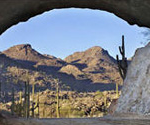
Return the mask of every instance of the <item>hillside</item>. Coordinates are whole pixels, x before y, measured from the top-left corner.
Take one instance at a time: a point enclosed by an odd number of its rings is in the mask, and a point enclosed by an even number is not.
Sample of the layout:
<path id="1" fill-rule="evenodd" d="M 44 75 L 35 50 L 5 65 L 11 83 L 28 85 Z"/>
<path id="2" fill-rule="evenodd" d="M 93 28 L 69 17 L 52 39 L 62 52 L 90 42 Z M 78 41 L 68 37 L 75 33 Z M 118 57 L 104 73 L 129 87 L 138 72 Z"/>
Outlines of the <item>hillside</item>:
<path id="1" fill-rule="evenodd" d="M 93 47 L 85 51 L 81 52 L 77 52 L 71 55 L 64 60 L 58 58 L 51 55 L 41 54 L 32 48 L 32 46 L 28 44 L 24 44 L 20 45 L 16 45 L 1 53 L 0 54 L 0 98 L 0 105 L 1 109 L 11 112 L 12 96 L 14 90 L 14 96 L 16 103 L 17 108 L 18 106 L 20 95 L 25 98 L 25 83 L 29 83 L 29 89 L 32 94 L 34 84 L 34 94 L 36 101 L 39 94 L 40 118 L 46 118 L 50 117 L 52 118 L 56 117 L 56 88 L 57 82 L 59 85 L 59 95 L 61 111 L 60 110 L 61 117 L 77 117 L 102 116 L 106 114 L 109 106 L 113 99 L 117 98 L 115 90 L 116 88 L 116 83 L 121 83 L 121 79 L 118 73 L 117 69 L 117 65 L 115 59 L 109 55 L 107 51 L 100 47 Z M 33 95 L 31 95 L 30 106 L 32 103 Z M 19 108 L 19 110 L 14 111 L 17 113 L 21 109 L 25 108 Z M 38 117 L 38 114 L 35 110 L 35 112 Z M 47 112 L 45 112 L 45 108 Z"/>
<path id="2" fill-rule="evenodd" d="M 81 52 L 76 52 L 73 54 L 65 58 L 65 61 L 71 63 L 84 63 L 90 65 L 94 65 L 98 63 L 99 62 L 92 62 L 90 61 L 96 60 L 97 60 L 97 61 L 101 59 L 102 60 L 104 60 L 111 63 L 115 63 L 115 59 L 114 58 L 110 56 L 108 52 L 102 48 L 98 46 L 93 46 L 95 47 L 92 47 L 85 51 Z"/>
<path id="3" fill-rule="evenodd" d="M 15 59 L 19 61 L 31 63 L 36 63 L 36 66 L 42 65 L 53 66 L 59 67 L 63 65 L 65 63 L 64 61 L 59 59 L 59 60 L 56 58 L 52 56 L 48 55 L 43 55 L 38 52 L 32 48 L 30 44 L 20 44 L 22 45 L 17 45 L 10 48 L 2 52 L 5 54 L 5 55 L 13 59 Z"/>
<path id="4" fill-rule="evenodd" d="M 37 90 L 35 91 L 43 91 L 47 89 L 51 89 L 51 86 L 54 82 L 56 77 L 64 84 L 70 88 L 70 90 L 83 91 L 94 91 L 101 90 L 99 91 L 110 90 L 115 90 L 115 82 L 121 83 L 121 79 L 119 75 L 117 70 L 117 66 L 116 62 L 114 58 L 110 56 L 108 52 L 100 47 L 93 47 L 83 52 L 77 52 L 72 55 L 68 56 L 64 61 L 51 55 L 41 54 L 35 50 L 28 44 L 22 44 L 18 45 L 12 47 L 7 50 L 3 51 L 0 55 L 1 60 L 0 64 L 3 65 L 0 69 L 1 73 L 0 75 L 2 83 L 3 90 L 12 91 L 12 88 L 15 87 L 15 90 L 18 91 L 22 90 L 24 87 L 24 80 L 27 73 L 30 80 L 30 84 L 35 83 Z M 5 85 L 7 82 L 7 86 Z M 8 79 L 9 76 L 9 81 Z"/>
<path id="5" fill-rule="evenodd" d="M 20 44 L 22 45 L 18 45 L 11 47 L 8 49 L 2 52 L 9 57 L 16 59 L 24 60 L 29 61 L 37 62 L 43 59 L 47 59 L 47 58 L 33 49 L 32 48 L 30 44 Z"/>
<path id="6" fill-rule="evenodd" d="M 116 83 L 116 82 L 120 84 L 122 81 L 119 74 L 117 69 L 117 65 L 116 60 L 112 57 L 111 57 L 107 51 L 100 47 L 96 46 L 82 52 L 77 52 L 65 58 L 65 61 L 70 64 L 74 65 L 80 69 L 83 75 L 84 73 L 87 77 L 87 78 L 91 79 L 93 83 Z M 67 70 L 66 71 L 67 73 Z"/>

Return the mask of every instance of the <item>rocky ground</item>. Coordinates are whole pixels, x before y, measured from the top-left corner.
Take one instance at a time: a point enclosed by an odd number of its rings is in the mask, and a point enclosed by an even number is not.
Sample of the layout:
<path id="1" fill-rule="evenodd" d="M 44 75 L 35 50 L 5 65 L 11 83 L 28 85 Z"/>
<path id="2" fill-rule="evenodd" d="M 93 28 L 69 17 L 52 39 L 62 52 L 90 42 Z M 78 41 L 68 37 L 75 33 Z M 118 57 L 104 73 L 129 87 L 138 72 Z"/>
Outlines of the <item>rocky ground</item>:
<path id="1" fill-rule="evenodd" d="M 132 118 L 130 114 L 129 117 L 126 113 L 126 116 L 122 117 L 116 117 L 112 116 L 100 118 L 77 118 L 67 119 L 69 118 L 65 119 L 27 119 L 29 120 L 25 119 L 9 118 L 9 120 L 7 119 L 2 119 L 4 120 L 0 122 L 0 125 L 149 125 L 150 123 L 150 121 L 148 117 L 144 117 L 132 115 Z"/>
<path id="2" fill-rule="evenodd" d="M 109 112 L 112 113 L 114 109 L 113 108 L 109 109 L 110 105 L 113 101 L 117 99 L 116 91 L 108 91 L 100 92 L 100 91 L 88 93 L 68 91 L 60 91 L 59 94 L 59 104 L 60 118 L 75 118 L 94 117 L 101 117 L 105 115 Z M 47 90 L 37 94 L 36 92 L 34 98 L 35 98 L 35 102 L 36 104 L 37 96 L 38 94 L 39 96 L 39 111 L 38 113 L 38 109 L 35 109 L 34 113 L 35 115 L 35 117 L 44 118 L 56 118 L 56 92 L 54 91 Z M 11 108 L 12 100 L 11 102 L 5 103 L 0 103 L 0 108 L 6 111 L 11 112 Z M 22 112 L 22 117 L 24 111 L 19 108 L 15 109 L 15 115 L 16 117 L 20 116 L 20 112 Z M 19 95 L 16 95 L 15 97 L 16 103 L 15 101 L 16 106 L 20 104 Z M 22 109 L 24 108 L 22 103 Z M 31 96 L 31 101 L 32 99 L 32 94 Z M 22 98 L 22 100 L 23 102 L 24 98 Z"/>

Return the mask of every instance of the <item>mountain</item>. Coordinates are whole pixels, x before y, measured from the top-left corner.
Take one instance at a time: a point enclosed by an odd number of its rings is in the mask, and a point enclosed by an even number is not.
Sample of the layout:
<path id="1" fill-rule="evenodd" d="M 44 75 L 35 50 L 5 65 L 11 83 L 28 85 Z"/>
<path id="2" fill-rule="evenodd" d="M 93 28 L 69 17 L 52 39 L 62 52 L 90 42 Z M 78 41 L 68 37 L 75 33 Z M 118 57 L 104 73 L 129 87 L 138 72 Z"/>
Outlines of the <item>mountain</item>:
<path id="1" fill-rule="evenodd" d="M 30 44 L 20 44 L 22 45 L 17 45 L 10 48 L 4 51 L 3 50 L 3 54 L 4 54 L 9 57 L 13 59 L 15 59 L 22 62 L 31 63 L 33 64 L 34 63 L 36 67 L 45 65 L 49 66 L 53 66 L 60 67 L 66 63 L 62 60 L 56 58 L 56 57 L 49 55 L 43 55 L 38 52 L 32 48 Z"/>
<path id="2" fill-rule="evenodd" d="M 81 72 L 87 76 L 87 78 L 91 79 L 93 83 L 116 83 L 116 82 L 120 84 L 122 81 L 118 72 L 116 60 L 112 57 L 109 55 L 108 51 L 107 51 L 102 48 L 98 46 L 95 46 L 85 51 L 81 52 L 77 52 L 65 58 L 65 61 L 70 64 L 76 66 Z M 64 69 L 63 72 L 65 72 Z"/>
<path id="3" fill-rule="evenodd" d="M 72 74 L 74 76 L 82 75 L 84 73 L 81 71 L 80 70 L 77 66 L 68 64 L 69 65 L 63 66 L 60 70 L 60 72 L 63 72 L 68 74 Z"/>
<path id="4" fill-rule="evenodd" d="M 17 45 L 10 48 L 2 52 L 9 57 L 16 59 L 30 61 L 37 62 L 44 59 L 48 59 L 46 58 L 48 57 L 44 56 L 33 49 L 32 48 L 30 44 L 20 44 L 22 45 Z"/>
<path id="5" fill-rule="evenodd" d="M 93 46 L 95 47 L 92 47 L 85 51 L 81 52 L 76 52 L 73 54 L 65 58 L 65 61 L 71 63 L 84 63 L 88 65 L 94 65 L 98 63 L 100 62 L 98 61 L 102 61 L 105 60 L 103 61 L 110 63 L 114 63 L 112 64 L 116 63 L 116 60 L 112 57 L 111 57 L 107 51 L 102 48 L 98 46 Z"/>
<path id="6" fill-rule="evenodd" d="M 119 74 L 117 68 L 116 60 L 112 57 L 111 57 L 107 51 L 100 47 L 96 46 L 82 52 L 77 52 L 65 58 L 65 60 L 60 59 L 51 55 L 42 54 L 33 49 L 30 44 L 20 44 L 22 45 L 17 45 L 10 48 L 0 53 L 0 65 L 0 77 L 2 84 L 2 89 L 11 92 L 13 87 L 18 92 L 24 88 L 24 81 L 26 80 L 26 76 L 28 76 L 30 80 L 30 84 L 35 83 L 36 87 L 36 91 L 43 91 L 47 89 L 51 89 L 51 85 L 54 84 L 55 79 L 58 78 L 65 85 L 70 87 L 71 90 L 82 91 L 94 91 L 101 90 L 99 91 L 111 90 L 115 90 L 115 83 L 121 83 L 121 79 Z"/>

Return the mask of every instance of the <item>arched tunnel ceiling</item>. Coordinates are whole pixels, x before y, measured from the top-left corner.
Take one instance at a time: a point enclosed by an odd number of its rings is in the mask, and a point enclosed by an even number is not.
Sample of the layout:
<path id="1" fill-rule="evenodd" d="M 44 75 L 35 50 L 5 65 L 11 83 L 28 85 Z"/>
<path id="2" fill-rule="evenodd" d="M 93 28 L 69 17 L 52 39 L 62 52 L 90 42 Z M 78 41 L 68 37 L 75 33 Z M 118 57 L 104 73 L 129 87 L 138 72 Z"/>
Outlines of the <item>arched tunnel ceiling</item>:
<path id="1" fill-rule="evenodd" d="M 150 13 L 149 15 L 150 9 L 150 0 L 1 0 L 0 3 L 0 34 L 1 34 L 10 27 L 20 22 L 25 21 L 32 17 L 42 13 L 49 10 L 60 8 L 69 8 L 73 7 L 78 8 L 83 8 L 96 9 L 103 10 L 114 13 L 116 15 L 121 18 L 125 20 L 130 24 L 136 24 L 140 26 L 150 27 Z"/>

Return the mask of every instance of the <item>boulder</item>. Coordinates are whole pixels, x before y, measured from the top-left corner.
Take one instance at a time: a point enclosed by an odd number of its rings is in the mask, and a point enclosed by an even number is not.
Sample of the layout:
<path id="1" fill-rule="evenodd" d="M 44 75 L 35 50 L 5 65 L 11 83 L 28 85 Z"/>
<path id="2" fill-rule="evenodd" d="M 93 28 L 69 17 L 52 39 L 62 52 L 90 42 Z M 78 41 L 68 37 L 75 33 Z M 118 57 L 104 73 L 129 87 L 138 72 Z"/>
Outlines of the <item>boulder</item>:
<path id="1" fill-rule="evenodd" d="M 122 93 L 118 101 L 118 103 L 116 109 L 116 113 L 131 113 L 141 115 L 149 115 L 150 111 L 150 43 L 144 47 L 141 48 L 136 51 L 132 61 L 128 68 L 128 70 L 126 78 L 123 86 Z"/>

